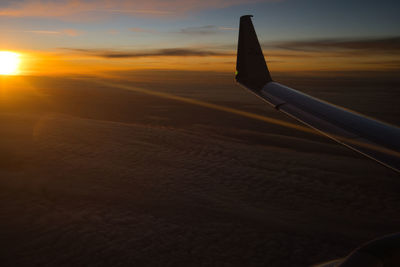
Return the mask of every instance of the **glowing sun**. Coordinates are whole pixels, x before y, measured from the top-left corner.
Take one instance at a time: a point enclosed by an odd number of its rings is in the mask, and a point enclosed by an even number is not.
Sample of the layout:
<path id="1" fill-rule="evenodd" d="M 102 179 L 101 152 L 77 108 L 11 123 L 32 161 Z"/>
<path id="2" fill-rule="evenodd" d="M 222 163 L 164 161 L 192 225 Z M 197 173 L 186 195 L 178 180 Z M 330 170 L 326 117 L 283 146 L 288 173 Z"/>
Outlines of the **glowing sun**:
<path id="1" fill-rule="evenodd" d="M 20 62 L 20 55 L 16 53 L 12 52 L 4 51 L 0 51 L 0 75 L 14 75 L 18 74 L 18 69 Z"/>

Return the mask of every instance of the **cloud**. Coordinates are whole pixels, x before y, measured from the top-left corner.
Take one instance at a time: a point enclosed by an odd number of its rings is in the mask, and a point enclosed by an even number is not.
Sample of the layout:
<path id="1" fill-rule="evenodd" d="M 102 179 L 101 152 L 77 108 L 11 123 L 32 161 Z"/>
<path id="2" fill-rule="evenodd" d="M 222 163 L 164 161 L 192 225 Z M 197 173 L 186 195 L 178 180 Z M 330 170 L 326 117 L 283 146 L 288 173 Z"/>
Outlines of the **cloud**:
<path id="1" fill-rule="evenodd" d="M 75 37 L 83 34 L 83 32 L 75 29 L 64 29 L 62 30 L 34 30 L 16 31 L 12 31 L 15 32 L 19 32 L 35 34 L 44 35 L 65 35 Z"/>
<path id="2" fill-rule="evenodd" d="M 83 34 L 83 32 L 73 29 L 66 29 L 61 32 L 64 34 L 70 36 L 78 36 Z"/>
<path id="3" fill-rule="evenodd" d="M 238 30 L 238 28 L 224 27 L 220 27 L 213 25 L 205 25 L 207 26 L 192 27 L 184 28 L 179 31 L 179 33 L 183 34 L 194 35 L 202 35 L 217 34 L 222 32 L 223 31 L 229 31 Z"/>
<path id="4" fill-rule="evenodd" d="M 218 27 L 214 25 L 206 25 L 208 26 L 192 27 L 184 28 L 179 31 L 179 33 L 185 34 L 196 35 L 203 35 L 214 34 L 218 33 Z"/>
<path id="5" fill-rule="evenodd" d="M 268 48 L 307 52 L 332 52 L 345 54 L 354 53 L 358 55 L 378 54 L 400 54 L 400 37 L 389 37 L 385 38 L 372 38 L 350 39 L 341 38 L 335 39 L 305 40 L 307 41 L 292 41 L 269 43 L 264 43 L 263 47 Z"/>
<path id="6" fill-rule="evenodd" d="M 229 27 L 218 27 L 219 30 L 230 31 L 235 31 L 239 30 L 239 28 Z"/>
<path id="7" fill-rule="evenodd" d="M 208 50 L 204 50 L 192 48 L 173 48 L 153 50 L 131 51 L 100 50 L 94 49 L 67 48 L 62 48 L 62 49 L 83 54 L 90 56 L 111 59 L 137 58 L 148 57 L 168 57 L 172 56 L 177 57 L 187 57 L 185 56 L 204 57 L 210 56 L 219 57 L 225 57 L 232 56 L 235 54 L 223 52 Z"/>
<path id="8" fill-rule="evenodd" d="M 158 33 L 158 31 L 150 29 L 141 28 L 137 27 L 133 27 L 135 28 L 130 28 L 130 31 L 138 33 Z"/>
<path id="9" fill-rule="evenodd" d="M 367 61 L 361 62 L 362 64 L 369 65 L 377 65 L 379 64 L 384 65 L 389 67 L 393 67 L 399 69 L 400 69 L 400 60 L 382 60 L 376 61 L 376 60 L 374 61 Z"/>
<path id="10" fill-rule="evenodd" d="M 39 30 L 27 30 L 29 31 L 24 31 L 22 32 L 29 33 L 37 34 L 48 35 L 57 35 L 62 33 L 58 31 Z"/>
<path id="11" fill-rule="evenodd" d="M 148 0 L 144 1 L 138 0 L 116 0 L 112 1 L 106 0 L 61 0 L 57 1 L 43 0 L 25 0 L 17 1 L 5 0 L 0 3 L 0 16 L 29 17 L 48 17 L 61 18 L 66 17 L 82 19 L 82 12 L 87 16 L 98 17 L 102 18 L 106 15 L 114 15 L 112 14 L 135 16 L 173 16 L 191 11 L 196 11 L 217 8 L 223 8 L 235 5 L 262 2 L 275 2 L 280 0 L 205 0 L 201 1 L 189 0 L 172 0 L 168 1 L 162 0 Z"/>
<path id="12" fill-rule="evenodd" d="M 174 13 L 170 11 L 154 10 L 149 9 L 137 10 L 118 10 L 110 9 L 112 10 L 108 10 L 108 12 L 117 14 L 136 15 L 144 14 L 145 15 L 169 15 Z"/>
<path id="13" fill-rule="evenodd" d="M 113 35 L 121 33 L 120 32 L 120 31 L 115 29 L 111 29 L 107 31 L 107 33 Z"/>

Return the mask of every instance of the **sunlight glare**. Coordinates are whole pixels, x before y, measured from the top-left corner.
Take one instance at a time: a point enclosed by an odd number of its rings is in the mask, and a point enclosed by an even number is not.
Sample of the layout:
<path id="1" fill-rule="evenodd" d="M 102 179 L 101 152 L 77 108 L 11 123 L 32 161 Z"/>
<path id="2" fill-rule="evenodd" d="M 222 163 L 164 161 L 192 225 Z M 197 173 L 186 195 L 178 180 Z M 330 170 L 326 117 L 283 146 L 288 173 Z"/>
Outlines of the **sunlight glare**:
<path id="1" fill-rule="evenodd" d="M 14 75 L 18 74 L 18 69 L 20 62 L 20 55 L 16 53 L 7 51 L 0 51 L 0 75 Z"/>

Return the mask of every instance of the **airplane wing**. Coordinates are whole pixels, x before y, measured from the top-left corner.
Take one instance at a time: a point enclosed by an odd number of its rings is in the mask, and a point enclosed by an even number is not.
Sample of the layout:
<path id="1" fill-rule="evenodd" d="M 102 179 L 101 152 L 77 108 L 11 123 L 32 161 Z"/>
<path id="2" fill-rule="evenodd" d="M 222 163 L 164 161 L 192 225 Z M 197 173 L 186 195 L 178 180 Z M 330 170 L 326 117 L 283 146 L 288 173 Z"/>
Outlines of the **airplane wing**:
<path id="1" fill-rule="evenodd" d="M 266 101 L 276 109 L 290 116 L 322 133 L 336 141 L 400 173 L 400 128 L 395 127 L 334 105 L 308 95 L 280 84 L 272 80 L 255 31 L 251 19 L 251 14 L 240 17 L 239 38 L 238 43 L 236 73 L 235 79 L 241 85 Z"/>

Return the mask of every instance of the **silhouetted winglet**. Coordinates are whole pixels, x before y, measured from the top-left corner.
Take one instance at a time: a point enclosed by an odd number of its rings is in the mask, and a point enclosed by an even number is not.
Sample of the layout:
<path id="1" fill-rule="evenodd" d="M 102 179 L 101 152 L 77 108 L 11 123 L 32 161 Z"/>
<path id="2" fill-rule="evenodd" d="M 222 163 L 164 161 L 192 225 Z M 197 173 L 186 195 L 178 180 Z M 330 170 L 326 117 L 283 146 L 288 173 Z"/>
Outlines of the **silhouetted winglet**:
<path id="1" fill-rule="evenodd" d="M 245 15 L 240 18 L 239 35 L 237 54 L 236 77 L 236 81 L 248 88 L 255 91 L 261 90 L 263 86 L 272 80 L 263 55 L 254 27 L 251 20 L 252 15 Z"/>
<path id="2" fill-rule="evenodd" d="M 273 81 L 270 75 L 259 43 L 251 20 L 252 15 L 247 15 L 240 18 L 239 38 L 238 42 L 237 65 L 236 81 L 272 105 L 278 110 L 283 112 L 290 116 L 324 134 L 336 141 L 360 153 L 365 155 L 400 173 L 400 128 L 375 120 L 354 112 L 344 109 L 285 86 Z"/>

